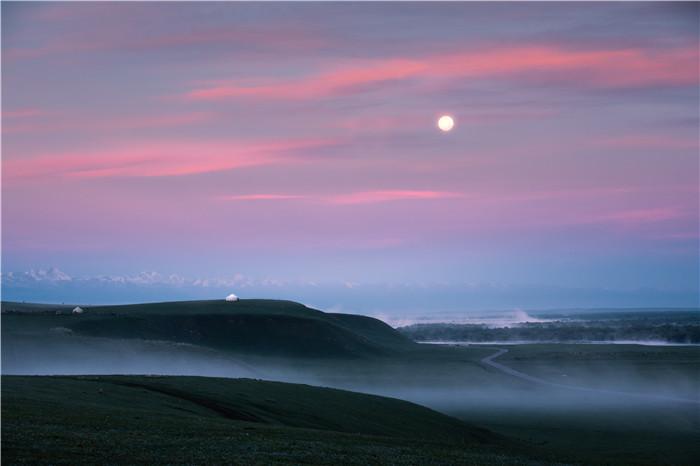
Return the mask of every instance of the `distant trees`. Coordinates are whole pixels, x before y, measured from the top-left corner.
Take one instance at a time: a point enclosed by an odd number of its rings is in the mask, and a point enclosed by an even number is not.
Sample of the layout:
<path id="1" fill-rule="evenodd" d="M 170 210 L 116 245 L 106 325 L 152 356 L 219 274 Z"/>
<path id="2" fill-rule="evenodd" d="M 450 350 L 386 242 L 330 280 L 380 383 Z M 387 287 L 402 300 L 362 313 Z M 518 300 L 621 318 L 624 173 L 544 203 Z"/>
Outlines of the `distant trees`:
<path id="1" fill-rule="evenodd" d="M 623 341 L 655 341 L 671 343 L 700 343 L 700 322 L 664 323 L 648 322 L 642 320 L 609 320 L 577 322 L 558 321 L 554 322 L 517 324 L 507 327 L 494 328 L 483 324 L 419 324 L 398 328 L 400 332 L 416 341 L 503 342 L 531 341 L 536 342 Z"/>

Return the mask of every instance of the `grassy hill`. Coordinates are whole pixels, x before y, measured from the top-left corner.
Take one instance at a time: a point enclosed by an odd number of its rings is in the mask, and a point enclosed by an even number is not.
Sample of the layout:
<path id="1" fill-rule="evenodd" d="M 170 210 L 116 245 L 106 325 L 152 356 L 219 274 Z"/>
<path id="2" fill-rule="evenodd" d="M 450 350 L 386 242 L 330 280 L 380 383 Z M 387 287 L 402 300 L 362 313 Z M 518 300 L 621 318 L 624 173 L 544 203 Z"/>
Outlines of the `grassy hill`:
<path id="1" fill-rule="evenodd" d="M 614 391 L 696 397 L 698 386 L 698 347 L 607 345 L 510 345 L 498 362 L 527 374 L 560 384 L 611 390 L 608 394 L 533 383 L 485 365 L 482 361 L 502 347 L 476 346 L 420 345 L 412 343 L 379 320 L 361 316 L 325 313 L 288 301 L 248 300 L 228 304 L 223 300 L 98 307 L 84 306 L 86 314 L 70 315 L 72 306 L 2 303 L 2 366 L 5 374 L 161 374 L 259 378 L 316 384 L 410 400 L 466 421 L 468 426 L 407 403 L 313 387 L 231 379 L 125 376 L 3 377 L 3 460 L 9 464 L 25 461 L 78 463 L 201 463 L 426 464 L 527 464 L 527 458 L 472 424 L 539 447 L 537 451 L 566 464 L 698 465 L 700 424 L 695 405 L 615 395 Z M 495 450 L 481 441 L 495 442 Z"/>
<path id="2" fill-rule="evenodd" d="M 286 383 L 192 377 L 103 376 L 38 377 L 4 376 L 2 386 L 2 454 L 4 463 L 101 464 L 141 463 L 145 464 L 204 463 L 270 464 L 277 463 L 350 464 L 524 464 L 528 461 L 504 438 L 423 407 L 399 400 L 332 389 Z"/>
<path id="3" fill-rule="evenodd" d="M 339 314 L 329 314 L 289 301 L 252 299 L 230 302 L 221 300 L 154 303 L 113 306 L 85 306 L 86 313 L 79 315 L 70 314 L 71 306 L 59 306 L 3 302 L 4 321 L 7 331 L 47 331 L 53 328 L 65 328 L 79 335 L 109 338 L 159 340 L 193 344 L 217 349 L 262 355 L 318 357 L 361 357 L 386 354 L 415 348 L 415 344 L 381 321 L 369 317 Z"/>

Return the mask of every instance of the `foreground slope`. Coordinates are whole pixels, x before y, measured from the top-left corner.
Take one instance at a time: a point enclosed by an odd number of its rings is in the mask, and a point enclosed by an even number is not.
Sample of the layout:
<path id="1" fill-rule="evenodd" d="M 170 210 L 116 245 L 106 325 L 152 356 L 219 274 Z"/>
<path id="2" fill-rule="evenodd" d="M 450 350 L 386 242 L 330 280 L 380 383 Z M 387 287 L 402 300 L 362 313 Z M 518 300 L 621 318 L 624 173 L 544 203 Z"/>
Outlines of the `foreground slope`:
<path id="1" fill-rule="evenodd" d="M 3 303 L 3 334 L 49 331 L 57 329 L 65 329 L 76 335 L 125 339 L 159 340 L 191 344 L 224 350 L 261 355 L 320 357 L 361 357 L 389 354 L 414 348 L 415 344 L 386 324 L 370 317 L 325 313 L 291 301 L 250 299 L 231 302 L 220 300 L 152 303 L 112 306 L 85 306 L 86 312 L 80 315 L 71 314 L 71 306 L 26 304 L 7 302 Z"/>
<path id="2" fill-rule="evenodd" d="M 423 407 L 395 399 L 311 386 L 241 379 L 236 380 L 195 377 L 101 376 L 41 377 L 4 376 L 2 386 L 2 454 L 4 463 L 49 462 L 53 464 L 102 463 L 242 463 L 385 464 L 522 464 L 525 460 L 504 438 Z"/>

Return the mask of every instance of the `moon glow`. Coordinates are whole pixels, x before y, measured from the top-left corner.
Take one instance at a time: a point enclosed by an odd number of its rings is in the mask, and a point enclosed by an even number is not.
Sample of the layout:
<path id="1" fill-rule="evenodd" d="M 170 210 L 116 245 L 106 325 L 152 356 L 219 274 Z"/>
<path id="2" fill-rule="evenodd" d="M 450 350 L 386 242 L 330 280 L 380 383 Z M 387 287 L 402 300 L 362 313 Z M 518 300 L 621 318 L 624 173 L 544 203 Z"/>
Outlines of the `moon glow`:
<path id="1" fill-rule="evenodd" d="M 444 115 L 439 118 L 437 125 L 440 130 L 444 132 L 448 132 L 452 130 L 454 126 L 454 122 L 453 118 L 448 115 Z"/>

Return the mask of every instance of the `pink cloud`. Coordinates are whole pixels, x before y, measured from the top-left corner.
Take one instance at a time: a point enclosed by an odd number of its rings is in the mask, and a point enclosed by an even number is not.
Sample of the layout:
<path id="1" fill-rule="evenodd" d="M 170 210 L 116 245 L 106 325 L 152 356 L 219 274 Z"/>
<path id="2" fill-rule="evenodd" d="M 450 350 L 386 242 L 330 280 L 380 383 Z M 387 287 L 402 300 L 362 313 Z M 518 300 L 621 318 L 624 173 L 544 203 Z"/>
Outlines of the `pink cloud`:
<path id="1" fill-rule="evenodd" d="M 329 195 L 320 195 L 274 194 L 253 194 L 218 196 L 217 200 L 243 201 L 270 200 L 308 200 L 327 204 L 344 205 L 367 204 L 406 200 L 421 200 L 450 199 L 464 197 L 461 193 L 441 191 L 417 190 L 378 190 L 376 191 L 362 191 L 345 194 Z"/>
<path id="2" fill-rule="evenodd" d="M 666 207 L 661 208 L 641 209 L 622 211 L 603 215 L 598 218 L 601 220 L 610 220 L 625 223 L 641 223 L 662 221 L 676 218 L 680 216 L 680 214 L 677 209 Z"/>
<path id="3" fill-rule="evenodd" d="M 240 27 L 235 30 L 228 28 L 201 30 L 188 33 L 182 33 L 158 36 L 124 44 L 125 48 L 162 48 L 201 44 L 230 44 L 241 43 L 261 45 L 276 49 L 280 48 L 287 49 L 302 49 L 307 50 L 328 44 L 328 39 L 324 40 L 311 34 L 305 29 L 283 25 L 275 27 L 266 27 L 248 28 Z"/>
<path id="4" fill-rule="evenodd" d="M 182 126 L 206 121 L 212 119 L 213 115 L 206 112 L 189 112 L 187 113 L 143 116 L 115 118 L 101 122 L 99 126 L 106 129 L 113 129 L 115 128 L 124 129 L 155 128 L 160 127 L 169 127 Z"/>
<path id="5" fill-rule="evenodd" d="M 626 195 L 638 192 L 639 188 L 625 187 L 594 187 L 592 188 L 579 188 L 565 189 L 543 190 L 529 190 L 524 192 L 498 193 L 491 195 L 484 195 L 480 196 L 476 192 L 473 198 L 484 201 L 495 202 L 511 202 L 518 203 L 522 202 L 557 201 L 563 200 L 568 201 L 576 199 L 610 199 L 622 195 Z"/>
<path id="6" fill-rule="evenodd" d="M 631 87 L 653 85 L 690 85 L 698 83 L 697 59 L 698 53 L 695 48 L 669 50 L 653 53 L 637 48 L 605 50 L 568 50 L 557 46 L 538 45 L 495 50 L 437 58 L 431 68 L 436 75 L 473 77 L 478 76 L 536 73 L 562 73 L 559 79 L 576 83 L 604 87 Z"/>
<path id="7" fill-rule="evenodd" d="M 372 116 L 364 115 L 359 117 L 349 116 L 351 117 L 342 117 L 338 119 L 329 120 L 329 124 L 335 127 L 348 131 L 361 131 L 384 132 L 402 129 L 411 129 L 426 125 L 425 116 Z"/>
<path id="8" fill-rule="evenodd" d="M 630 227 L 673 220 L 683 217 L 683 213 L 679 209 L 672 207 L 656 207 L 652 208 L 630 209 L 598 214 L 582 215 L 573 219 L 572 223 L 583 224 L 593 224 L 597 223 L 608 224 L 615 224 L 621 226 Z"/>
<path id="9" fill-rule="evenodd" d="M 697 150 L 700 144 L 696 139 L 677 137 L 665 135 L 634 134 L 599 140 L 594 142 L 595 145 L 618 149 L 659 149 L 678 150 L 693 149 Z"/>
<path id="10" fill-rule="evenodd" d="M 45 116 L 49 114 L 45 111 L 37 108 L 20 108 L 12 110 L 2 110 L 2 134 L 29 132 L 43 127 L 43 123 L 36 120 L 41 120 Z"/>
<path id="11" fill-rule="evenodd" d="M 224 84 L 197 89 L 187 93 L 186 98 L 197 100 L 215 100 L 224 98 L 251 97 L 273 99 L 304 99 L 341 93 L 352 93 L 359 86 L 381 82 L 404 79 L 415 75 L 424 69 L 426 65 L 418 61 L 406 60 L 389 60 L 378 62 L 374 61 L 360 66 L 344 67 L 316 75 L 293 81 L 259 84 L 259 81 L 252 85 Z"/>
<path id="12" fill-rule="evenodd" d="M 301 199 L 306 198 L 306 196 L 285 194 L 249 194 L 245 195 L 237 195 L 221 196 L 216 199 L 222 200 L 235 201 L 245 201 L 268 200 L 288 200 Z"/>
<path id="13" fill-rule="evenodd" d="M 327 202 L 334 204 L 344 205 L 365 204 L 405 200 L 428 200 L 457 198 L 462 197 L 461 193 L 441 191 L 419 190 L 380 190 L 378 191 L 365 191 L 342 195 L 339 195 L 326 198 Z"/>
<path id="14" fill-rule="evenodd" d="M 193 112 L 127 116 L 102 116 L 98 118 L 90 115 L 68 115 L 55 112 L 50 118 L 42 118 L 38 120 L 21 118 L 23 120 L 9 125 L 3 125 L 3 133 L 39 133 L 69 131 L 73 130 L 88 131 L 103 131 L 110 132 L 116 130 L 132 130 L 175 127 L 193 125 L 214 119 L 214 114 L 207 112 Z M 25 116 L 50 116 L 45 111 Z"/>
<path id="15" fill-rule="evenodd" d="M 262 165 L 298 163 L 302 160 L 302 156 L 290 153 L 297 150 L 332 144 L 327 140 L 291 140 L 275 142 L 191 142 L 149 142 L 91 152 L 79 153 L 68 152 L 28 158 L 6 159 L 3 163 L 4 174 L 10 179 L 47 176 L 94 177 L 132 176 L 137 177 L 162 176 L 179 176 L 227 170 Z"/>
<path id="16" fill-rule="evenodd" d="M 492 76 L 524 76 L 532 79 L 537 74 L 543 79 L 596 87 L 636 87 L 654 85 L 692 85 L 698 83 L 697 49 L 666 50 L 658 53 L 652 53 L 639 49 L 605 50 L 572 50 L 555 46 L 531 45 L 522 47 L 499 48 L 448 55 L 438 55 L 415 59 L 400 58 L 365 61 L 292 80 L 278 80 L 262 83 L 258 80 L 249 84 L 237 82 L 222 83 L 211 86 L 194 89 L 186 94 L 187 99 L 204 100 L 213 100 L 244 97 L 270 99 L 305 99 L 361 92 L 369 86 L 413 78 L 480 78 Z"/>
<path id="17" fill-rule="evenodd" d="M 40 109 L 36 108 L 18 108 L 20 109 L 8 110 L 2 111 L 2 118 L 24 118 L 40 116 L 45 115 L 46 112 Z"/>
<path id="18" fill-rule="evenodd" d="M 240 27 L 233 30 L 229 28 L 209 28 L 175 33 L 134 37 L 125 33 L 122 27 L 101 28 L 94 31 L 80 31 L 76 36 L 52 40 L 36 47 L 10 48 L 3 51 L 5 58 L 12 60 L 35 59 L 51 56 L 113 51 L 142 51 L 191 46 L 204 44 L 227 45 L 240 43 L 253 44 L 273 49 L 291 50 L 298 49 L 307 50 L 328 45 L 328 39 L 314 36 L 304 29 L 284 24 L 267 27 Z M 88 17 L 82 22 L 90 22 L 96 17 L 101 17 L 115 12 L 101 12 Z"/>

